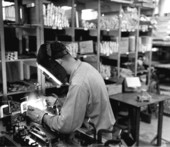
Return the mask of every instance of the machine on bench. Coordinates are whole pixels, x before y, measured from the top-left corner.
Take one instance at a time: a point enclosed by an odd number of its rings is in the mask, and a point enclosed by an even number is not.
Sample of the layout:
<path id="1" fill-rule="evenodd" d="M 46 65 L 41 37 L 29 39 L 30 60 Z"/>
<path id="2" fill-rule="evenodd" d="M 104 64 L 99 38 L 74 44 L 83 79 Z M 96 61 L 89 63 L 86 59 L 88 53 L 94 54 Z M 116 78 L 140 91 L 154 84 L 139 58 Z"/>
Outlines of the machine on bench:
<path id="1" fill-rule="evenodd" d="M 96 131 L 95 126 L 91 123 L 89 121 L 89 125 L 90 125 L 92 129 L 90 132 L 86 130 L 87 131 L 82 131 L 81 129 L 76 131 L 72 134 L 63 134 L 59 132 L 53 132 L 49 130 L 51 129 L 42 126 L 42 125 L 37 124 L 30 121 L 25 114 L 27 110 L 27 101 L 25 101 L 20 104 L 20 110 L 15 112 L 11 111 L 11 107 L 10 104 L 2 105 L 0 108 L 0 122 L 1 120 L 4 128 L 5 128 L 4 131 L 1 131 L 1 134 L 6 134 L 9 136 L 11 136 L 12 140 L 21 146 L 38 147 L 44 147 L 42 146 L 51 147 L 55 147 L 60 146 L 64 147 L 69 146 L 90 146 L 92 147 L 98 145 L 103 146 L 107 145 L 108 146 L 110 144 L 115 145 L 131 146 L 131 144 L 134 144 L 134 139 L 130 138 L 129 137 L 130 145 L 121 138 L 126 135 L 119 129 L 110 131 L 108 130 L 101 130 L 97 132 Z M 113 139 L 103 141 L 103 134 L 107 134 L 105 133 L 111 133 L 113 137 Z M 55 111 L 50 108 L 51 109 L 47 109 L 49 114 L 51 114 Z M 6 145 L 5 143 L 8 141 L 4 141 L 4 145 Z"/>

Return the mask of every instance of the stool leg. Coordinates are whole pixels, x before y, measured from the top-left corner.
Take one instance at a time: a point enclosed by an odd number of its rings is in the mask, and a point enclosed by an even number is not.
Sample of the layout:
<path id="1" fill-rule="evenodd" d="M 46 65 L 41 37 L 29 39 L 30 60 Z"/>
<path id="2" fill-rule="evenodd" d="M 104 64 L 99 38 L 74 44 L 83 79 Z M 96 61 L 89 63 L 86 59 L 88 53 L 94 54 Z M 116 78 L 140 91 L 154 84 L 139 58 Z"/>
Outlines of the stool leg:
<path id="1" fill-rule="evenodd" d="M 158 118 L 158 122 L 157 135 L 157 146 L 161 146 L 162 130 L 163 118 L 163 101 L 161 102 L 159 102 L 159 109 Z"/>
<path id="2" fill-rule="evenodd" d="M 135 133 L 136 146 L 139 146 L 139 140 L 140 126 L 140 107 L 138 108 L 136 108 L 136 121 L 135 128 L 136 126 Z"/>

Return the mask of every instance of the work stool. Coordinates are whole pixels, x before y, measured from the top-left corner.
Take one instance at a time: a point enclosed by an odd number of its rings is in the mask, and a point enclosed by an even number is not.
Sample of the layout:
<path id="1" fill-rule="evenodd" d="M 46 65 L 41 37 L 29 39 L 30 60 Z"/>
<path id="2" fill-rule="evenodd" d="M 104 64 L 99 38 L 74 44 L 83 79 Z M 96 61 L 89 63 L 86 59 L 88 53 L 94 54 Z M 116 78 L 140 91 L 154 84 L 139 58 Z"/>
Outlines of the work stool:
<path id="1" fill-rule="evenodd" d="M 117 145 L 121 147 L 121 137 L 122 129 L 121 129 L 118 127 L 117 127 L 114 125 L 112 130 L 105 129 L 101 129 L 97 132 L 95 125 L 93 123 L 89 122 L 89 125 L 93 128 L 91 134 L 92 135 L 93 133 L 93 139 L 95 144 L 105 146 L 113 145 L 112 146 L 116 145 L 117 147 Z"/>
<path id="2" fill-rule="evenodd" d="M 109 131 L 110 130 L 103 129 L 99 130 L 97 134 L 97 143 L 100 144 L 102 143 L 104 146 L 116 146 L 114 145 L 121 147 L 122 145 L 126 146 L 130 146 L 129 147 L 134 145 L 135 143 L 135 142 L 132 136 L 127 132 L 118 127 L 119 126 L 114 125 L 113 128 L 113 130 Z M 107 134 L 110 134 L 112 138 L 110 138 L 107 140 L 105 140 L 105 137 L 103 140 L 103 136 Z"/>
<path id="3" fill-rule="evenodd" d="M 91 125 L 93 129 L 92 128 L 91 136 L 93 133 L 93 143 L 104 146 L 119 146 L 121 147 L 122 145 L 129 146 L 129 147 L 133 145 L 134 145 L 135 142 L 133 138 L 129 132 L 128 133 L 127 129 L 122 128 L 118 125 L 115 123 L 112 128 L 114 129 L 110 130 L 106 129 L 101 129 L 97 131 L 95 125 L 93 123 L 89 122 L 89 125 Z"/>
<path id="4" fill-rule="evenodd" d="M 129 112 L 130 110 L 126 105 L 119 103 L 117 105 L 117 110 L 115 114 L 116 121 L 115 125 L 119 127 L 121 129 L 125 131 L 130 133 L 131 129 L 131 116 L 129 114 L 131 113 Z"/>
<path id="5" fill-rule="evenodd" d="M 118 113 L 116 120 L 116 125 L 120 127 L 118 128 L 121 128 L 123 130 L 129 130 L 130 132 L 130 126 L 131 128 L 130 124 L 130 120 L 129 116 L 128 111 L 122 111 Z"/>
<path id="6" fill-rule="evenodd" d="M 120 128 L 114 127 L 113 126 L 113 130 L 101 129 L 98 131 L 97 136 L 97 143 L 99 144 L 103 144 L 105 146 L 114 145 L 112 146 L 116 145 L 119 145 L 120 147 L 122 143 L 121 142 L 121 134 L 122 130 Z M 108 139 L 108 140 L 103 136 L 105 135 L 109 135 L 112 137 Z"/>

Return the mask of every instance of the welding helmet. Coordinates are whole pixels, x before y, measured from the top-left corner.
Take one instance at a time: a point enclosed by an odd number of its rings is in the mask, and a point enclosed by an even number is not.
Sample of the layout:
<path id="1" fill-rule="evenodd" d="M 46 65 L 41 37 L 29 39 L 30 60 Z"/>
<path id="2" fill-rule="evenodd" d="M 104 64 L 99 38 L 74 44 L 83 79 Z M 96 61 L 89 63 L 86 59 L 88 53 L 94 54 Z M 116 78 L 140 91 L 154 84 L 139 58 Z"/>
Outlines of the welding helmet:
<path id="1" fill-rule="evenodd" d="M 51 42 L 43 44 L 40 47 L 37 56 L 37 65 L 40 70 L 42 70 L 43 74 L 49 79 L 50 79 L 55 82 L 58 86 L 66 85 L 68 80 L 67 79 L 67 74 L 64 68 L 56 61 L 54 60 L 62 58 L 64 55 L 68 54 L 68 52 L 65 46 L 65 45 L 60 42 L 54 41 L 56 42 Z"/>

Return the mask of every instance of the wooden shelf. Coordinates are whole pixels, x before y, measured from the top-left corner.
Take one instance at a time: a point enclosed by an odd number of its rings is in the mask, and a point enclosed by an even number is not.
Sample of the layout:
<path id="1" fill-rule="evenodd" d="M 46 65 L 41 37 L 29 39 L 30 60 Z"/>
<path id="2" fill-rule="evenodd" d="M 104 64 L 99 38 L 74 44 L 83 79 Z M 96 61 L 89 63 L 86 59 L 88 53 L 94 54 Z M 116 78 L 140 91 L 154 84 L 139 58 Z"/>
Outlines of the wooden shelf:
<path id="1" fill-rule="evenodd" d="M 134 33 L 138 30 L 137 29 L 131 30 L 125 29 L 127 30 L 123 29 L 122 28 L 121 33 Z M 120 30 L 118 29 L 100 29 L 101 31 L 112 32 L 118 32 Z"/>
<path id="2" fill-rule="evenodd" d="M 126 53 L 121 53 L 120 56 L 123 57 L 130 57 L 133 58 L 131 57 L 135 58 L 135 52 L 128 52 Z"/>
<path id="3" fill-rule="evenodd" d="M 114 53 L 108 56 L 103 54 L 100 54 L 100 58 L 101 57 L 113 60 L 118 60 L 118 53 Z"/>
<path id="4" fill-rule="evenodd" d="M 11 63 L 18 62 L 22 62 L 27 65 L 34 67 L 37 67 L 36 63 L 36 59 L 34 58 L 26 58 L 28 59 L 24 59 L 10 60 L 5 60 L 6 63 Z M 1 59 L 0 61 L 1 63 Z"/>
<path id="5" fill-rule="evenodd" d="M 33 28 L 40 27 L 40 25 L 38 24 L 22 24 L 24 25 L 19 24 L 15 24 L 11 23 L 12 24 L 4 24 L 4 27 L 8 27 L 11 28 L 9 27 L 14 28 Z"/>
<path id="6" fill-rule="evenodd" d="M 88 28 L 78 27 L 80 28 L 76 27 L 75 30 L 85 30 L 83 31 L 93 30 L 97 31 L 97 28 Z"/>
<path id="7" fill-rule="evenodd" d="M 118 81 L 118 79 L 117 78 L 107 77 L 109 78 L 105 78 L 103 79 L 107 82 L 113 83 L 117 83 Z"/>
<path id="8" fill-rule="evenodd" d="M 160 84 L 160 90 L 169 91 L 170 94 L 170 84 Z"/>
<path id="9" fill-rule="evenodd" d="M 73 28 L 70 27 L 64 27 L 60 29 L 60 28 L 49 26 L 44 26 L 44 29 L 48 29 L 57 30 L 68 30 Z"/>
<path id="10" fill-rule="evenodd" d="M 124 4 L 133 4 L 133 1 L 131 0 L 132 1 L 128 0 L 130 1 L 126 0 L 109 0 L 112 2 Z"/>
<path id="11" fill-rule="evenodd" d="M 168 64 L 158 63 L 160 64 L 155 64 L 154 67 L 159 68 L 166 69 L 170 69 L 170 62 L 169 64 L 167 63 Z"/>
<path id="12" fill-rule="evenodd" d="M 7 95 L 11 95 L 20 94 L 28 93 L 36 91 L 36 88 L 35 90 L 31 90 L 23 91 L 9 92 L 8 91 Z"/>
<path id="13" fill-rule="evenodd" d="M 164 47 L 169 46 L 170 46 L 170 40 L 168 41 L 153 41 L 153 45 L 156 46 L 166 46 Z"/>
<path id="14" fill-rule="evenodd" d="M 116 29 L 99 29 L 102 31 L 111 32 L 116 32 L 120 30 Z"/>
<path id="15" fill-rule="evenodd" d="M 93 56 L 96 56 L 96 54 L 92 53 L 90 54 L 77 54 L 77 58 L 85 58 Z"/>
<path id="16" fill-rule="evenodd" d="M 137 3 L 139 4 L 134 4 L 137 6 L 142 8 L 143 9 L 154 9 L 155 7 L 155 5 L 151 5 L 146 3 Z"/>
<path id="17" fill-rule="evenodd" d="M 130 30 L 126 30 L 122 29 L 121 32 L 124 33 L 134 33 L 138 30 L 136 29 L 132 30 L 134 31 Z"/>
<path id="18" fill-rule="evenodd" d="M 27 61 L 36 61 L 36 58 L 28 58 L 26 59 L 22 59 L 10 60 L 6 60 L 6 62 L 14 62 Z M 0 61 L 1 63 L 1 59 Z"/>

